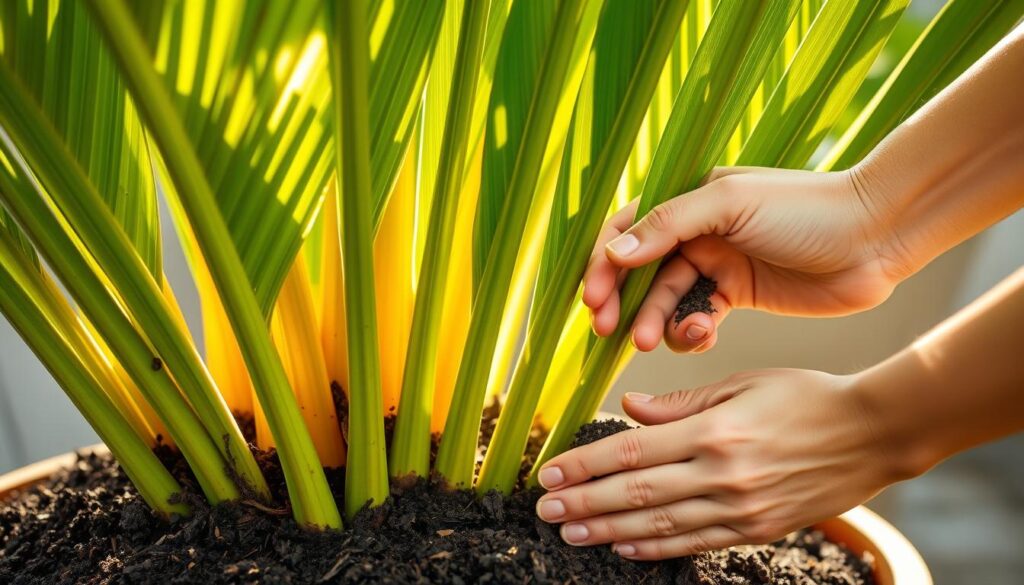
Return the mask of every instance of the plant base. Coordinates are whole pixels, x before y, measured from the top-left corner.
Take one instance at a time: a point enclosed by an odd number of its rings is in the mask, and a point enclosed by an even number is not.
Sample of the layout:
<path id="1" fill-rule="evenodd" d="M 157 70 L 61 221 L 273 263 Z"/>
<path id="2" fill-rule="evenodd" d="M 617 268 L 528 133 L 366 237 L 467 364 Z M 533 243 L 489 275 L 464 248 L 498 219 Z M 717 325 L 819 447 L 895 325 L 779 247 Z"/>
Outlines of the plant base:
<path id="1" fill-rule="evenodd" d="M 23 583 L 83 582 L 180 583 L 454 582 L 535 583 L 594 582 L 697 583 L 756 582 L 874 583 L 870 566 L 848 550 L 825 540 L 820 532 L 797 533 L 772 546 L 742 547 L 707 555 L 659 563 L 636 563 L 620 559 L 606 547 L 578 548 L 563 544 L 555 527 L 538 520 L 533 511 L 538 492 L 519 492 L 507 498 L 492 493 L 481 499 L 467 491 L 451 491 L 423 479 L 393 495 L 384 507 L 364 511 L 341 532 L 313 533 L 298 528 L 289 511 L 245 502 L 209 508 L 198 498 L 189 497 L 196 513 L 192 518 L 165 522 L 152 515 L 108 453 L 86 453 L 46 481 L 33 484 L 0 506 L 0 582 Z M 283 476 L 274 454 L 257 454 L 278 502 L 285 502 Z M 180 458 L 166 452 L 166 461 L 185 486 L 195 485 Z M 344 470 L 331 470 L 328 478 L 338 499 L 344 496 Z"/>

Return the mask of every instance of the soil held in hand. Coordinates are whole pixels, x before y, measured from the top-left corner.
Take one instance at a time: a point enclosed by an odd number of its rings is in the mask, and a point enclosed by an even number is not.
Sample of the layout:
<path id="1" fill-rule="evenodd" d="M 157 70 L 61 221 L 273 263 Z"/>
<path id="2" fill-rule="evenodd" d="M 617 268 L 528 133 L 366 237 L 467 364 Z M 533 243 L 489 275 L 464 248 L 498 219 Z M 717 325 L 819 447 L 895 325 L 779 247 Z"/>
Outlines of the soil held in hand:
<path id="1" fill-rule="evenodd" d="M 709 315 L 717 311 L 710 301 L 710 297 L 717 291 L 717 282 L 700 274 L 691 289 L 679 300 L 674 317 L 674 324 L 678 326 L 685 318 L 691 314 L 698 312 L 705 313 Z"/>
<path id="2" fill-rule="evenodd" d="M 362 512 L 340 532 L 313 533 L 297 527 L 285 505 L 283 475 L 275 454 L 260 453 L 259 460 L 279 504 L 233 503 L 210 508 L 197 496 L 185 494 L 195 515 L 166 522 L 153 515 L 110 456 L 84 453 L 73 467 L 0 505 L 0 584 L 104 583 L 281 583 L 667 583 L 690 584 L 789 583 L 872 584 L 868 564 L 816 533 L 796 533 L 771 546 L 745 547 L 660 563 L 638 563 L 619 559 L 608 547 L 578 548 L 563 544 L 555 527 L 539 520 L 533 512 L 539 491 L 520 491 L 508 498 L 493 492 L 479 499 L 471 492 L 446 490 L 433 481 L 421 480 L 400 490 L 395 487 L 386 505 Z M 161 454 L 188 491 L 195 494 L 195 482 L 179 456 L 166 452 Z M 623 427 L 600 422 L 582 429 L 579 440 L 595 440 Z M 327 475 L 339 503 L 343 497 L 344 470 L 330 470 Z"/>

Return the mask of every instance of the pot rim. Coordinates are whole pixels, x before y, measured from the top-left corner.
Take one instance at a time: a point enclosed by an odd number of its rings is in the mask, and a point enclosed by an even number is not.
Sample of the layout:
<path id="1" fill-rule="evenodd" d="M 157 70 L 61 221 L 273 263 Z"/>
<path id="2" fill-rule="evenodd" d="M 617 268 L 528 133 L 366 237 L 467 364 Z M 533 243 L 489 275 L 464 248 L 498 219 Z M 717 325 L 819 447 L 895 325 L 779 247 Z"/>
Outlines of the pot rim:
<path id="1" fill-rule="evenodd" d="M 873 559 L 875 576 L 877 585 L 934 585 L 930 573 L 922 557 L 910 541 L 890 523 L 865 506 L 858 506 L 839 516 L 814 525 L 815 529 L 821 530 L 830 541 L 843 544 L 859 555 L 869 554 Z M 89 452 L 100 453 L 108 452 L 106 445 L 99 443 L 39 461 L 0 475 L 0 502 L 5 501 L 9 495 L 49 478 L 60 468 L 74 465 L 79 453 Z"/>

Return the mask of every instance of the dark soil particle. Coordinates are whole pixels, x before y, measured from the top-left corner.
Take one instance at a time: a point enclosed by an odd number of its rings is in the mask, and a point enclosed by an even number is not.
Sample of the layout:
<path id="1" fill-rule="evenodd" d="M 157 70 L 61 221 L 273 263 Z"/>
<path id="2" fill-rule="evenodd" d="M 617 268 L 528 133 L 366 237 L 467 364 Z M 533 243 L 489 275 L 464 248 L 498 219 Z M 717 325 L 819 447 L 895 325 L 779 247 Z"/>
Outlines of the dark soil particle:
<path id="1" fill-rule="evenodd" d="M 632 428 L 629 424 L 622 420 L 614 419 L 606 419 L 608 420 L 596 421 L 581 427 L 570 444 L 570 449 L 572 449 L 595 442 L 602 439 Z"/>
<path id="2" fill-rule="evenodd" d="M 675 325 L 679 325 L 685 318 L 691 314 L 698 312 L 709 314 L 709 315 L 717 311 L 710 301 L 710 297 L 717 291 L 717 284 L 715 280 L 700 275 L 692 287 L 680 300 L 677 306 L 674 318 Z"/>
<path id="3" fill-rule="evenodd" d="M 110 456 L 83 452 L 75 465 L 0 505 L 0 584 L 41 584 L 258 583 L 281 584 L 328 583 L 557 583 L 793 584 L 816 583 L 851 585 L 871 584 L 869 565 L 816 533 L 796 533 L 772 546 L 745 547 L 660 563 L 635 563 L 618 558 L 608 547 L 578 548 L 563 544 L 556 527 L 540 521 L 533 512 L 540 491 L 519 491 L 507 498 L 493 492 L 481 498 L 467 491 L 452 491 L 424 478 L 392 491 L 390 499 L 381 507 L 364 510 L 340 532 L 309 532 L 296 525 L 284 503 L 284 479 L 275 453 L 257 453 L 277 503 L 270 506 L 248 501 L 209 508 L 195 493 L 195 482 L 180 457 L 163 447 L 158 452 L 186 488 L 185 500 L 193 507 L 194 516 L 166 521 L 153 515 Z M 580 432 L 584 440 L 594 440 L 624 429 L 620 422 L 590 424 Z M 330 485 L 339 501 L 343 498 L 344 469 L 327 471 Z"/>

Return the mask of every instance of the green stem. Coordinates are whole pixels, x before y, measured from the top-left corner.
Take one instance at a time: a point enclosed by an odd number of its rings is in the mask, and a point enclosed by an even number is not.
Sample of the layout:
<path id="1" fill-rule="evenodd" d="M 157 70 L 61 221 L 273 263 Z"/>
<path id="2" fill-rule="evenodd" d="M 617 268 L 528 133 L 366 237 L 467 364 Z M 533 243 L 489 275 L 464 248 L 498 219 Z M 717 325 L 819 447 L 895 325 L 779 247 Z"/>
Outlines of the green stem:
<path id="1" fill-rule="evenodd" d="M 161 515 L 190 515 L 190 509 L 183 503 L 171 503 L 181 491 L 180 486 L 106 395 L 79 355 L 82 348 L 75 349 L 68 340 L 73 339 L 70 330 L 80 325 L 62 320 L 60 315 L 46 309 L 64 300 L 50 297 L 55 291 L 46 287 L 38 270 L 30 265 L 6 232 L 0 231 L 0 309 L 108 447 L 147 503 Z"/>
<path id="2" fill-rule="evenodd" d="M 653 29 L 647 39 L 612 129 L 599 155 L 582 201 L 582 206 L 575 217 L 553 273 L 555 277 L 550 280 L 536 311 L 531 317 L 527 339 L 514 372 L 508 395 L 484 461 L 477 487 L 482 491 L 497 489 L 509 494 L 515 484 L 537 405 L 556 350 L 562 329 L 568 317 L 594 241 L 600 229 L 646 112 L 644 105 L 650 103 L 666 60 L 675 40 L 688 3 L 669 0 L 662 3 L 652 22 Z M 562 172 L 570 172 L 571 157 L 565 156 Z"/>
<path id="3" fill-rule="evenodd" d="M 584 0 L 563 0 L 559 6 L 550 41 L 533 95 L 520 149 L 509 186 L 506 201 L 474 303 L 474 310 L 450 410 L 437 461 L 437 470 L 453 485 L 469 486 L 472 482 L 477 450 L 477 441 L 490 368 L 518 252 L 561 92 L 571 58 L 579 21 L 585 6 Z"/>
<path id="4" fill-rule="evenodd" d="M 457 211 L 468 146 L 468 141 L 487 20 L 489 0 L 468 1 L 464 6 L 455 69 L 441 149 L 438 177 L 434 192 L 430 220 L 420 273 L 402 388 L 390 462 L 391 475 L 398 476 L 410 473 L 426 476 L 429 471 L 431 434 L 430 427 L 434 398 L 437 349 Z"/>
<path id="5" fill-rule="evenodd" d="M 239 491 L 226 470 L 226 462 L 212 439 L 180 393 L 167 371 L 153 369 L 154 352 L 145 339 L 123 313 L 119 302 L 100 278 L 86 252 L 78 246 L 22 170 L 15 169 L 15 175 L 0 172 L 0 196 L 10 214 L 26 234 L 85 314 L 116 354 L 132 380 L 161 417 L 173 439 L 190 465 L 208 499 L 215 503 L 239 498 Z M 11 108 L 8 89 L 16 86 L 0 82 L 0 125 L 8 129 L 10 114 L 18 111 Z M 9 142 L 0 135 L 0 148 L 9 161 L 19 160 Z M 0 62 L 0 76 L 7 66 Z"/>
<path id="6" fill-rule="evenodd" d="M 377 331 L 373 257 L 373 212 L 368 95 L 370 58 L 366 24 L 367 0 L 348 0 L 328 3 L 328 21 L 331 74 L 335 113 L 335 137 L 337 168 L 341 176 L 339 196 L 339 221 L 345 289 L 349 359 L 349 446 L 346 485 L 346 514 L 351 517 L 369 502 L 380 506 L 388 495 L 387 465 L 385 448 L 381 391 L 381 377 Z"/>
<path id="7" fill-rule="evenodd" d="M 222 453 L 225 461 L 231 462 L 233 472 L 258 494 L 269 500 L 269 490 L 238 426 L 186 332 L 181 328 L 161 288 L 115 217 L 77 161 L 67 149 L 43 113 L 8 69 L 3 68 L 0 73 L 7 99 L 16 115 L 4 114 L 5 127 L 45 187 L 56 206 L 97 262 L 156 351 L 156 356 L 169 371 Z"/>
<path id="8" fill-rule="evenodd" d="M 282 365 L 270 338 L 269 330 L 239 255 L 178 111 L 151 61 L 150 53 L 124 0 L 88 0 L 89 8 L 123 74 L 138 108 L 162 154 L 181 206 L 188 218 L 241 348 L 254 388 L 266 415 L 278 449 L 295 517 L 300 524 L 312 527 L 340 528 L 341 520 L 309 433 L 305 426 Z"/>

